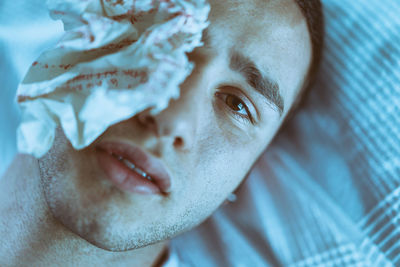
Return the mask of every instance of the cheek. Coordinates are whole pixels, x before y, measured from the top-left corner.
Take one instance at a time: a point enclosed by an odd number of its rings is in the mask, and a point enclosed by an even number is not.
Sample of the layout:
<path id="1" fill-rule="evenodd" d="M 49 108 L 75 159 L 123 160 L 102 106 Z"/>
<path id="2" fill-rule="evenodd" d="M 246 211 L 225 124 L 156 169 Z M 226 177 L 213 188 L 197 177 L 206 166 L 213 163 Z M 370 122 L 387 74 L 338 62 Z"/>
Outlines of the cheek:
<path id="1" fill-rule="evenodd" d="M 45 195 L 48 204 L 52 211 L 57 217 L 68 216 L 72 216 L 71 211 L 66 211 L 72 208 L 76 213 L 78 208 L 86 208 L 92 202 L 98 202 L 107 201 L 104 194 L 106 187 L 98 180 L 99 172 L 96 167 L 95 159 L 90 156 L 91 152 L 89 148 L 79 151 L 74 150 L 61 130 L 57 130 L 55 142 L 50 150 L 44 157 L 39 160 L 40 171 Z"/>
<path id="2" fill-rule="evenodd" d="M 229 194 L 238 186 L 256 159 L 256 155 L 258 155 L 259 143 L 251 141 L 246 137 L 236 135 L 226 129 L 225 124 L 221 128 L 216 120 L 209 119 L 207 124 L 203 126 L 203 130 L 198 141 L 194 154 L 197 173 L 197 178 L 195 182 L 202 188 L 201 194 L 205 194 L 216 199 L 220 202 L 224 201 Z"/>

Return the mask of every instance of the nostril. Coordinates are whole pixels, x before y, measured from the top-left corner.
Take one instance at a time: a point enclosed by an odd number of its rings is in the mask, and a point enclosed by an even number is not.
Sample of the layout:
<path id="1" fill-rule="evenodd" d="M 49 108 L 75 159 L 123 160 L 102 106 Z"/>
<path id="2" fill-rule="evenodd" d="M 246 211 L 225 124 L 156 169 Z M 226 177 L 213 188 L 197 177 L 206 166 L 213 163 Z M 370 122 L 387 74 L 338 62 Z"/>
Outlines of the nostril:
<path id="1" fill-rule="evenodd" d="M 183 139 L 180 137 L 176 137 L 174 141 L 173 145 L 177 147 L 182 147 L 184 142 L 183 143 Z"/>
<path id="2" fill-rule="evenodd" d="M 140 114 L 137 117 L 138 120 L 141 125 L 146 126 L 153 125 L 155 124 L 155 120 L 151 115 L 147 114 L 144 112 Z"/>
<path id="3" fill-rule="evenodd" d="M 144 121 L 145 124 L 154 124 L 155 122 L 154 118 L 151 116 L 145 116 Z"/>

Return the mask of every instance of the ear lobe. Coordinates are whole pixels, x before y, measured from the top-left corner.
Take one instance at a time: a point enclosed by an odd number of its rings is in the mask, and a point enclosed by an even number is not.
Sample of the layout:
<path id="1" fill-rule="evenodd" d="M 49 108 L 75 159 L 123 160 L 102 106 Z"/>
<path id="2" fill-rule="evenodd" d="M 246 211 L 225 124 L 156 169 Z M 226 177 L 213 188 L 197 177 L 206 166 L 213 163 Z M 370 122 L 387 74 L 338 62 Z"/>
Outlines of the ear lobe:
<path id="1" fill-rule="evenodd" d="M 234 203 L 237 199 L 237 198 L 236 194 L 232 193 L 230 193 L 227 198 L 223 203 L 223 205 L 228 205 L 226 204 Z"/>

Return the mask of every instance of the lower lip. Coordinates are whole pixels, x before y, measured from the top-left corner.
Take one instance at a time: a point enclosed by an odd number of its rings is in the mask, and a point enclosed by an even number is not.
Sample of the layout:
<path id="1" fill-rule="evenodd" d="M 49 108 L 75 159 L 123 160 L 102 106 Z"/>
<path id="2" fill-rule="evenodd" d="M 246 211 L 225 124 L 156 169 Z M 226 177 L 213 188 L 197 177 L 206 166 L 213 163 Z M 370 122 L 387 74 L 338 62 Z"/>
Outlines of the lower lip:
<path id="1" fill-rule="evenodd" d="M 129 168 L 111 155 L 107 152 L 103 150 L 99 150 L 95 153 L 97 154 L 97 159 L 101 169 L 105 172 L 106 176 L 117 188 L 121 190 L 130 193 L 147 194 L 161 194 L 160 190 L 157 185 L 148 180 Z"/>

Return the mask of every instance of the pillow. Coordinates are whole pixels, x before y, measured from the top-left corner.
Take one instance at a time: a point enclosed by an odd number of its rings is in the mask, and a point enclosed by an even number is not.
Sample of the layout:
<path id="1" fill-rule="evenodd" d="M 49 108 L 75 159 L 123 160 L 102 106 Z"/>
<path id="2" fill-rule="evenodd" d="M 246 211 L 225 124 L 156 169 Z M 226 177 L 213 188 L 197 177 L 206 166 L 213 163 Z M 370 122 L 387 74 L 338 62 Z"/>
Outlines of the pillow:
<path id="1" fill-rule="evenodd" d="M 398 1 L 359 0 L 347 1 L 325 0 L 326 30 L 326 51 L 318 81 L 305 104 L 258 162 L 249 178 L 238 192 L 236 202 L 226 205 L 198 228 L 173 240 L 172 246 L 185 266 L 340 266 L 346 265 L 377 266 L 400 265 L 400 214 L 400 122 L 400 34 L 400 5 Z M 53 46 L 62 32 L 62 26 L 49 19 L 43 1 L 0 1 L 0 79 L 2 83 L 0 113 L 0 174 L 15 153 L 15 132 L 18 116 L 13 100 L 16 86 L 30 64 L 45 48 Z M 12 34 L 6 28 L 18 27 L 29 30 L 21 35 Z"/>
<path id="2" fill-rule="evenodd" d="M 39 55 L 44 50 L 53 46 L 58 40 L 63 32 L 62 24 L 58 21 L 53 21 L 49 16 L 45 1 L 39 0 L 25 0 L 21 1 L 3 0 L 0 3 L 0 79 L 1 83 L 0 94 L 0 179 L 16 154 L 16 131 L 19 121 L 19 110 L 16 104 L 15 97 L 15 92 L 18 85 L 32 63 Z"/>
<path id="3" fill-rule="evenodd" d="M 371 0 L 367 3 L 361 0 L 343 1 L 325 0 L 326 32 L 325 54 L 317 82 L 308 98 L 297 114 L 279 134 L 268 150 L 259 160 L 249 178 L 239 191 L 236 202 L 225 206 L 196 230 L 174 240 L 174 246 L 181 259 L 190 266 L 394 266 L 400 266 L 400 44 L 400 2 Z"/>

